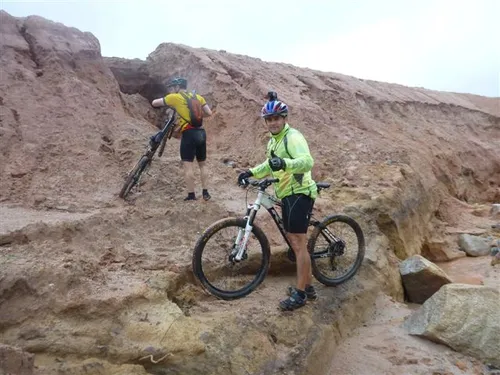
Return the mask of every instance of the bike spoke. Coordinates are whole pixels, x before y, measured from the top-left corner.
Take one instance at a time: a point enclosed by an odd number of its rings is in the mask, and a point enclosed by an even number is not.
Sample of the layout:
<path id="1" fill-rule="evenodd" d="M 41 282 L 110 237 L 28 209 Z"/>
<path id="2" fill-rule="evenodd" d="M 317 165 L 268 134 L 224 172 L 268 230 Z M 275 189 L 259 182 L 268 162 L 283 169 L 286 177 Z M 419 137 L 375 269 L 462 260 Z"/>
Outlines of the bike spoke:
<path id="1" fill-rule="evenodd" d="M 262 266 L 262 260 L 263 254 L 259 243 L 253 234 L 250 235 L 244 255 L 240 261 L 234 260 L 234 255 L 237 250 L 234 243 L 238 233 L 239 227 L 228 227 L 220 230 L 212 236 L 205 246 L 201 260 L 203 272 L 207 280 L 213 287 L 228 292 L 233 292 L 242 289 L 253 281 Z"/>
<path id="2" fill-rule="evenodd" d="M 317 239 L 314 250 L 314 257 L 318 270 L 326 277 L 333 279 L 339 278 L 346 274 L 354 267 L 358 254 L 359 244 L 356 234 L 352 228 L 345 223 L 339 221 L 331 223 L 320 234 Z"/>

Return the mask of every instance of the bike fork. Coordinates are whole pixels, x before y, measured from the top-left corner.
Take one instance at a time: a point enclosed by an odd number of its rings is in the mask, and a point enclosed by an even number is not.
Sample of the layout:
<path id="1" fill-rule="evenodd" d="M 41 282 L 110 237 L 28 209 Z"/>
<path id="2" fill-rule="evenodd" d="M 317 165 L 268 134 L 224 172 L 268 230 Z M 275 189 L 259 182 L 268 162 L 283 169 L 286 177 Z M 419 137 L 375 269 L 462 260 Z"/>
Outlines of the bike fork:
<path id="1" fill-rule="evenodd" d="M 236 251 L 235 255 L 233 259 L 236 261 L 241 261 L 245 253 L 247 245 L 248 240 L 253 228 L 252 223 L 255 216 L 254 212 L 246 215 L 247 220 L 245 228 L 239 228 L 237 236 L 235 242 L 234 247 Z M 247 213 L 248 213 L 252 210 L 249 206 Z"/>

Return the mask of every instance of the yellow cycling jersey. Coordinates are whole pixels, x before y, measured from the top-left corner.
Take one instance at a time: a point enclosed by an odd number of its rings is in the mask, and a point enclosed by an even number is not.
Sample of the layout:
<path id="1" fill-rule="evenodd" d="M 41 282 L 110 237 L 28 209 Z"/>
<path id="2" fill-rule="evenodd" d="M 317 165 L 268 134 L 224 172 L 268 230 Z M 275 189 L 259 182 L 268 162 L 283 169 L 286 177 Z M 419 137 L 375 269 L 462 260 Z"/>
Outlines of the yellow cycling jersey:
<path id="1" fill-rule="evenodd" d="M 317 196 L 317 190 L 316 183 L 313 179 L 311 173 L 314 162 L 309 150 L 307 142 L 303 135 L 297 129 L 293 128 L 287 123 L 279 134 L 272 135 L 268 143 L 266 155 L 268 159 L 250 170 L 255 178 L 259 179 L 269 175 L 280 180 L 274 184 L 276 197 L 280 199 L 293 194 L 304 194 L 309 196 L 314 200 Z M 269 159 L 272 157 L 271 152 L 284 159 L 286 166 L 284 170 L 276 171 L 272 171 L 269 165 Z"/>
<path id="2" fill-rule="evenodd" d="M 194 128 L 189 124 L 190 118 L 189 110 L 186 99 L 179 93 L 174 93 L 170 94 L 167 94 L 163 99 L 166 105 L 175 109 L 179 116 L 178 123 L 181 129 L 181 132 L 190 128 Z M 200 95 L 196 94 L 197 98 L 200 102 L 201 106 L 203 106 L 206 104 L 206 100 Z M 192 97 L 193 94 L 190 92 L 186 92 L 187 97 Z"/>

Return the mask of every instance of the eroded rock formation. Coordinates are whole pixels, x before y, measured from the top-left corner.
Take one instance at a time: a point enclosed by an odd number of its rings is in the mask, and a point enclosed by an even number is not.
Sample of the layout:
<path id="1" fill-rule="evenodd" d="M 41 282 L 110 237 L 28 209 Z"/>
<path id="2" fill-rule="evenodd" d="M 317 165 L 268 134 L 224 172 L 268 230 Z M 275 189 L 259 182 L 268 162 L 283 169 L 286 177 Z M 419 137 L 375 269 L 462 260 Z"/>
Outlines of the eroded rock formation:
<path id="1" fill-rule="evenodd" d="M 163 43 L 144 62 L 101 57 L 99 42 L 94 36 L 35 16 L 21 19 L 1 11 L 0 61 L 4 72 L 0 76 L 0 202 L 1 216 L 0 341 L 33 352 L 41 372 L 78 375 L 93 367 L 120 374 L 159 373 L 251 374 L 298 373 L 320 374 L 327 367 L 336 343 L 369 314 L 378 291 L 403 301 L 399 262 L 439 243 L 456 243 L 458 235 L 488 228 L 489 218 L 474 215 L 475 203 L 499 202 L 500 171 L 498 99 L 405 87 L 267 62 L 245 56 Z M 321 299 L 293 315 L 280 315 L 275 306 L 293 280 L 293 266 L 283 255 L 281 243 L 266 216 L 259 219 L 274 246 L 271 272 L 258 290 L 242 300 L 222 302 L 206 294 L 192 277 L 191 250 L 200 232 L 216 219 L 245 212 L 245 193 L 233 183 L 239 169 L 262 160 L 267 135 L 258 113 L 268 88 L 275 89 L 291 109 L 290 122 L 305 134 L 315 158 L 315 179 L 329 181 L 334 186 L 317 200 L 317 216 L 343 211 L 360 221 L 367 240 L 367 254 L 359 275 L 337 289 L 318 286 Z M 178 74 L 186 75 L 190 87 L 196 88 L 216 111 L 216 115 L 206 122 L 213 201 L 185 206 L 182 175 L 178 159 L 178 140 L 169 141 L 165 155 L 155 161 L 132 205 L 116 198 L 124 177 L 142 152 L 160 116 L 147 102 L 161 91 L 162 80 Z"/>

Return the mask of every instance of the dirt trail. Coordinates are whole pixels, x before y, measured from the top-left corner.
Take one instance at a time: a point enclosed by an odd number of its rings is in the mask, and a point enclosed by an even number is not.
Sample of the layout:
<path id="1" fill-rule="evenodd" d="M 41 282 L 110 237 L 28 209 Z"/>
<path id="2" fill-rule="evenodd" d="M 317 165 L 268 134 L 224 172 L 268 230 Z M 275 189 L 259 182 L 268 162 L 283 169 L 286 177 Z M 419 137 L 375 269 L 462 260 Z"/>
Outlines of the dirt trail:
<path id="1" fill-rule="evenodd" d="M 433 374 L 460 375 L 470 374 L 479 375 L 485 375 L 490 373 L 487 368 L 478 361 L 458 353 L 443 345 L 436 344 L 425 339 L 408 335 L 401 325 L 404 320 L 417 306 L 410 306 L 392 301 L 386 296 L 378 296 L 375 314 L 360 327 L 354 330 L 353 335 L 345 340 L 336 348 L 332 360 L 329 375 L 429 375 Z"/>
<path id="2" fill-rule="evenodd" d="M 68 211 L 67 208 L 60 207 L 59 209 L 50 211 L 44 211 L 29 209 L 20 207 L 0 205 L 0 215 L 2 219 L 0 222 L 0 236 L 22 229 L 29 225 L 40 223 L 54 225 L 60 225 L 62 222 L 76 220 L 88 217 L 97 211 L 86 213 L 77 213 Z"/>
<path id="3" fill-rule="evenodd" d="M 421 305 L 406 304 L 395 301 L 384 295 L 379 295 L 373 315 L 360 326 L 353 331 L 351 336 L 345 340 L 336 348 L 331 364 L 329 375 L 436 375 L 440 374 L 453 375 L 498 375 L 500 372 L 489 368 L 476 359 L 458 353 L 444 345 L 437 344 L 425 339 L 409 335 L 401 326 L 405 318 Z M 448 262 L 438 264 L 455 282 L 474 284 L 482 284 L 500 288 L 500 267 L 493 267 L 489 265 L 491 257 L 486 256 L 477 258 L 467 257 Z"/>

